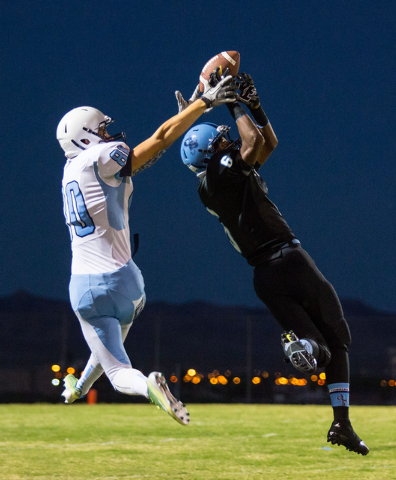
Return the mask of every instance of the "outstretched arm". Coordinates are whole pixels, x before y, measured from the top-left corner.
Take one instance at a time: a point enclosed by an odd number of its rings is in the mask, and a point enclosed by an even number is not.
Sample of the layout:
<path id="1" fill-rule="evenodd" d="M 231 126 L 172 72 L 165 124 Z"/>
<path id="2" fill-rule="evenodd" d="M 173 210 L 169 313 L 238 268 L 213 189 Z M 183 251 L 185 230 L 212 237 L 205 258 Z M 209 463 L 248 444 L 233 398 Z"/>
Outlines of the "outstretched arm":
<path id="1" fill-rule="evenodd" d="M 265 143 L 257 159 L 258 167 L 262 166 L 269 157 L 278 144 L 278 140 L 268 119 L 260 104 L 259 97 L 252 78 L 251 76 L 243 72 L 242 74 L 238 74 L 238 79 L 240 83 L 239 87 L 241 92 L 238 96 L 238 100 L 248 106 L 249 110 L 265 140 Z"/>
<path id="2" fill-rule="evenodd" d="M 233 77 L 228 76 L 206 92 L 197 100 L 180 113 L 172 117 L 161 125 L 152 136 L 137 146 L 131 151 L 132 173 L 143 166 L 147 162 L 161 151 L 168 148 L 175 141 L 186 131 L 190 128 L 195 121 L 204 113 L 207 108 L 215 107 L 222 104 L 234 101 L 236 97 L 236 86 L 231 84 Z"/>
<path id="3" fill-rule="evenodd" d="M 234 118 L 242 141 L 240 152 L 242 159 L 248 164 L 253 166 L 258 162 L 265 144 L 265 140 L 257 127 L 250 117 L 245 112 L 238 102 L 235 102 L 227 106 L 229 109 L 231 114 Z"/>

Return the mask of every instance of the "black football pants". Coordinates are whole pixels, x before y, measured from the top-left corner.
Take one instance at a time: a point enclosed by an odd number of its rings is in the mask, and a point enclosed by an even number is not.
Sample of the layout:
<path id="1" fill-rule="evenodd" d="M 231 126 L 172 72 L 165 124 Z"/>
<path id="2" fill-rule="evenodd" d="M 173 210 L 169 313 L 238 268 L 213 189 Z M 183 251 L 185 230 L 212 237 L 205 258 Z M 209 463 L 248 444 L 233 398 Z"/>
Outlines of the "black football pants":
<path id="1" fill-rule="evenodd" d="M 318 360 L 318 367 L 326 366 L 326 376 L 328 384 L 337 383 L 349 383 L 349 369 L 348 350 L 351 340 L 349 328 L 345 320 L 340 302 L 334 289 L 317 268 L 313 260 L 301 246 L 285 247 L 275 257 L 259 265 L 254 268 L 254 286 L 257 296 L 263 301 L 284 331 L 293 330 L 299 338 L 314 339 L 319 346 L 321 354 Z"/>

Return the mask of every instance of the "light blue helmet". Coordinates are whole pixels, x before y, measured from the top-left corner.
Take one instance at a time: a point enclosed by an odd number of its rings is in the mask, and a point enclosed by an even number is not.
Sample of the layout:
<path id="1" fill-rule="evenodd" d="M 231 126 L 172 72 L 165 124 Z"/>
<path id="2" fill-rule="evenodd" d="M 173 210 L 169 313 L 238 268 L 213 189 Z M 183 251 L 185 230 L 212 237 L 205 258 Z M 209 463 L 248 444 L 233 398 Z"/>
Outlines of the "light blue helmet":
<path id="1" fill-rule="evenodd" d="M 196 126 L 193 126 L 185 135 L 182 141 L 181 148 L 181 156 L 183 163 L 189 167 L 193 171 L 198 174 L 204 171 L 207 163 L 216 150 L 216 143 L 221 137 L 228 133 L 230 127 L 226 126 L 221 126 L 211 123 L 203 123 Z"/>

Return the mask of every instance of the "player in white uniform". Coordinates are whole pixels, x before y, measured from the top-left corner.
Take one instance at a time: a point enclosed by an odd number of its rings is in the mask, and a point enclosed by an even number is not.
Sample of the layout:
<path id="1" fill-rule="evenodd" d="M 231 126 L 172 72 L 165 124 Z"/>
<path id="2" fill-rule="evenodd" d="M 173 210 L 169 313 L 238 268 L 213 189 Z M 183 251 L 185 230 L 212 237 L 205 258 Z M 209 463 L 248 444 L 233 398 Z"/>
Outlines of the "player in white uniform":
<path id="1" fill-rule="evenodd" d="M 236 95 L 234 86 L 230 85 L 232 77 L 227 77 L 185 110 L 167 121 L 149 138 L 131 150 L 125 143 L 125 133 L 110 137 L 105 128 L 114 120 L 92 107 L 79 107 L 67 113 L 58 124 L 57 137 L 67 157 L 62 184 L 65 218 L 69 228 L 72 245 L 72 273 L 69 287 L 71 304 L 80 322 L 83 333 L 92 353 L 80 379 L 69 374 L 65 379 L 65 389 L 63 394 L 66 403 L 71 403 L 85 395 L 104 370 L 115 390 L 130 395 L 143 395 L 172 416 L 178 422 L 185 425 L 189 422 L 188 412 L 183 404 L 171 395 L 163 373 L 153 372 L 147 377 L 132 366 L 124 347 L 123 343 L 134 319 L 141 311 L 145 304 L 144 281 L 141 273 L 131 257 L 131 251 L 128 210 L 133 190 L 131 177 L 154 163 L 169 146 L 178 138 L 209 108 L 233 101 Z"/>

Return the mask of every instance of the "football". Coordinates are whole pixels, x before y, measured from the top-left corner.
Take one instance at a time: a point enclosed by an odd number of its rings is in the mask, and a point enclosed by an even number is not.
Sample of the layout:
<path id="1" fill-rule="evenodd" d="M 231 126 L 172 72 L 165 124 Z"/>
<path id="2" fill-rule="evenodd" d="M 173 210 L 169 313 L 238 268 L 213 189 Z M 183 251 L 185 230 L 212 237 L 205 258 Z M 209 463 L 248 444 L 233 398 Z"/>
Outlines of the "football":
<path id="1" fill-rule="evenodd" d="M 220 67 L 220 74 L 221 76 L 228 67 L 230 71 L 229 74 L 234 76 L 238 74 L 240 62 L 240 56 L 239 52 L 235 51 L 224 51 L 212 57 L 204 66 L 200 75 L 199 79 L 199 83 L 200 91 L 203 92 L 208 83 L 209 78 L 211 73 L 218 67 Z"/>

